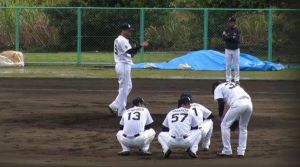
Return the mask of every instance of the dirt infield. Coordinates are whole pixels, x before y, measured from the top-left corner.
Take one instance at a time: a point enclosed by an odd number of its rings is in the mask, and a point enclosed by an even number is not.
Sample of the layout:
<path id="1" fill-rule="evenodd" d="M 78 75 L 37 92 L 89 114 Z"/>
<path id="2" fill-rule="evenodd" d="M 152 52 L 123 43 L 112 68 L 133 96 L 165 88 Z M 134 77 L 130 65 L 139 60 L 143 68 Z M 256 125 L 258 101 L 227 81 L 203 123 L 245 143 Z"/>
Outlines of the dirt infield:
<path id="1" fill-rule="evenodd" d="M 151 147 L 154 156 L 141 156 L 135 151 L 131 157 L 120 157 L 115 154 L 121 149 L 115 135 L 118 129 L 119 118 L 112 117 L 106 109 L 106 105 L 113 100 L 117 92 L 117 81 L 113 79 L 19 79 L 0 79 L 0 166 L 31 166 L 134 166 L 208 166 L 299 166 L 298 152 L 300 147 L 299 140 L 299 108 L 300 104 L 299 89 L 300 81 L 243 81 L 242 84 L 252 97 L 254 106 L 254 112 L 249 127 L 249 135 L 247 155 L 245 159 L 229 158 L 225 159 L 217 157 L 215 153 L 221 146 L 219 119 L 214 119 L 214 129 L 210 153 L 199 151 L 199 159 L 191 160 L 183 155 L 183 150 L 176 150 L 169 160 L 162 160 L 161 155 L 161 148 L 156 138 Z M 166 113 L 175 107 L 178 96 L 183 92 L 192 93 L 194 100 L 208 107 L 217 115 L 216 106 L 210 93 L 211 80 L 162 80 L 138 79 L 133 81 L 134 87 L 129 99 L 135 96 L 143 96 L 154 118 L 156 132 L 160 132 L 160 125 Z M 237 131 L 232 134 L 233 147 L 236 148 L 237 142 Z"/>

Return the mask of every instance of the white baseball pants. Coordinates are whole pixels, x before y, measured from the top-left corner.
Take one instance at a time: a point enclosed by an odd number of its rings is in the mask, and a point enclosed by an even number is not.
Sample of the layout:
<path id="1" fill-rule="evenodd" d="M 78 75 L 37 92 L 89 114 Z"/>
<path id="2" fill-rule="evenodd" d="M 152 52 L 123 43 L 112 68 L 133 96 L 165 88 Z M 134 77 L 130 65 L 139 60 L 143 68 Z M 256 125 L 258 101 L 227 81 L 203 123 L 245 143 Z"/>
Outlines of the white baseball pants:
<path id="1" fill-rule="evenodd" d="M 118 140 L 121 145 L 123 151 L 130 151 L 131 148 L 138 148 L 145 152 L 149 150 L 150 146 L 150 144 L 153 140 L 155 136 L 156 133 L 155 132 L 153 129 L 148 129 L 143 132 L 142 131 L 138 137 L 125 137 L 124 134 L 123 130 L 118 131 L 117 135 L 116 135 Z"/>
<path id="2" fill-rule="evenodd" d="M 175 138 L 175 139 L 170 136 L 169 132 L 161 132 L 158 136 L 158 140 L 162 147 L 164 153 L 168 152 L 167 151 L 167 150 L 175 148 L 186 148 L 184 149 L 190 148 L 191 151 L 196 154 L 198 150 L 198 145 L 201 139 L 201 135 L 202 133 L 200 129 L 196 129 L 198 130 L 192 130 L 188 137 L 184 139 L 185 138 Z"/>
<path id="3" fill-rule="evenodd" d="M 226 81 L 231 81 L 232 77 L 231 76 L 231 63 L 233 59 L 234 69 L 234 79 L 235 81 L 239 81 L 240 79 L 239 70 L 240 72 L 239 65 L 240 49 L 231 50 L 229 49 L 225 49 L 226 68 Z"/>
<path id="4" fill-rule="evenodd" d="M 213 128 L 213 121 L 210 119 L 206 120 L 203 121 L 205 122 L 203 122 L 201 130 L 202 134 L 201 142 L 202 144 L 202 148 L 209 149 L 211 141 L 211 139 Z"/>
<path id="5" fill-rule="evenodd" d="M 222 136 L 223 148 L 222 153 L 229 155 L 232 154 L 231 144 L 230 139 L 231 134 L 230 127 L 235 120 L 239 120 L 239 142 L 237 150 L 237 154 L 239 155 L 243 155 L 245 154 L 247 139 L 247 129 L 250 118 L 252 114 L 252 103 L 250 99 L 244 98 L 246 99 L 241 99 L 236 101 L 229 109 L 225 115 L 221 124 L 221 130 Z"/>
<path id="6" fill-rule="evenodd" d="M 131 71 L 131 65 L 129 64 L 121 63 L 117 63 L 115 67 L 116 72 L 118 77 L 119 88 L 117 97 L 116 98 L 110 105 L 112 108 L 117 110 L 118 114 L 118 116 L 122 116 L 125 111 L 126 111 L 127 99 L 128 96 L 132 88 Z"/>

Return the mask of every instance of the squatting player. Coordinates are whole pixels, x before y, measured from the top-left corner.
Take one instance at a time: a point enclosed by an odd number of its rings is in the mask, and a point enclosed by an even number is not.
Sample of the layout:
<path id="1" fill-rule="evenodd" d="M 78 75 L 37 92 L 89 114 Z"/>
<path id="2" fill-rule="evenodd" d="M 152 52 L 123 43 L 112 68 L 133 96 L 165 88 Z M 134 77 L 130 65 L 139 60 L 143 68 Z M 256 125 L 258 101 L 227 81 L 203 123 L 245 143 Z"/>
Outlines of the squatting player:
<path id="1" fill-rule="evenodd" d="M 178 100 L 178 108 L 175 109 L 169 112 L 163 122 L 163 131 L 158 136 L 158 140 L 162 147 L 163 151 L 163 158 L 169 158 L 171 153 L 171 149 L 176 148 L 185 148 L 188 155 L 192 158 L 197 158 L 198 145 L 201 139 L 201 135 L 202 133 L 198 126 L 197 120 L 194 116 L 190 114 L 190 105 L 191 99 L 188 97 L 183 97 Z"/>
<path id="2" fill-rule="evenodd" d="M 202 140 L 201 138 L 202 147 L 203 151 L 209 151 L 210 146 L 211 142 L 211 138 L 213 130 L 213 123 L 212 118 L 213 120 L 214 116 L 211 111 L 202 105 L 198 103 L 192 102 L 192 96 L 189 94 L 185 94 L 185 93 L 181 95 L 181 98 L 185 97 L 189 97 L 190 98 L 192 103 L 190 105 L 190 114 L 194 116 L 196 119 L 198 123 L 198 126 L 202 133 Z"/>
<path id="3" fill-rule="evenodd" d="M 240 44 L 240 40 L 241 32 L 238 28 L 236 24 L 236 20 L 234 17 L 230 17 L 228 20 L 228 27 L 227 29 L 223 31 L 222 37 L 225 42 L 225 48 L 226 68 L 226 81 L 231 81 L 231 63 L 233 59 L 234 67 L 234 80 L 236 84 L 240 84 L 239 64 L 240 48 L 239 50 Z"/>
<path id="4" fill-rule="evenodd" d="M 230 128 L 237 119 L 239 122 L 239 140 L 238 144 L 237 153 L 238 157 L 244 157 L 246 148 L 247 138 L 247 129 L 250 118 L 252 114 L 252 102 L 250 97 L 242 87 L 232 82 L 227 82 L 223 83 L 219 82 L 215 82 L 212 86 L 212 93 L 214 94 L 214 98 L 218 103 L 219 115 L 222 119 L 221 126 L 221 130 L 223 146 L 223 150 L 217 154 L 220 156 L 232 156 L 232 151 L 230 139 Z M 225 103 L 230 107 L 224 117 L 223 115 Z"/>
<path id="5" fill-rule="evenodd" d="M 139 148 L 142 154 L 145 155 L 151 155 L 151 152 L 149 152 L 150 144 L 154 138 L 155 136 L 155 132 L 151 127 L 153 120 L 148 109 L 145 107 L 143 98 L 138 97 L 133 100 L 133 107 L 127 110 L 123 115 L 120 122 L 120 130 L 117 134 L 117 138 L 122 147 L 122 151 L 117 154 L 122 155 L 129 155 L 132 148 Z"/>
<path id="6" fill-rule="evenodd" d="M 131 36 L 133 29 L 131 25 L 127 23 L 123 23 L 121 27 L 122 30 L 120 35 L 115 39 L 114 44 L 114 56 L 115 64 L 116 62 L 115 68 L 118 78 L 119 87 L 118 94 L 115 100 L 110 104 L 109 104 L 108 108 L 113 114 L 117 114 L 118 116 L 122 116 L 122 115 L 126 109 L 127 99 L 128 96 L 132 88 L 131 73 L 131 66 L 133 63 L 132 59 L 137 52 L 138 52 L 140 48 L 144 48 L 149 46 L 149 43 L 147 41 L 136 47 L 132 47 L 129 42 L 129 39 Z"/>

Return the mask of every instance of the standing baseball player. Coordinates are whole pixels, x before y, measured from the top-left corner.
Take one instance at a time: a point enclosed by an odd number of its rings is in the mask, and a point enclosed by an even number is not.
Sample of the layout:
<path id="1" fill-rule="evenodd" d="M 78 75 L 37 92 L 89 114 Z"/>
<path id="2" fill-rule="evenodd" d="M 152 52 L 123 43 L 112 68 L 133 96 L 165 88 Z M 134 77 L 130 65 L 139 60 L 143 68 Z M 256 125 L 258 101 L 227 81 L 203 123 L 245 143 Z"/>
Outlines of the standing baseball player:
<path id="1" fill-rule="evenodd" d="M 240 84 L 239 66 L 240 46 L 240 40 L 241 32 L 238 28 L 236 24 L 236 20 L 234 17 L 230 17 L 228 20 L 228 28 L 224 31 L 223 32 L 222 37 L 225 42 L 225 49 L 226 69 L 226 80 L 227 82 L 231 81 L 231 63 L 233 59 L 234 67 L 234 80 L 236 84 Z"/>
<path id="2" fill-rule="evenodd" d="M 145 155 L 151 155 L 151 152 L 149 152 L 150 144 L 154 138 L 155 136 L 155 132 L 151 127 L 153 120 L 147 108 L 145 107 L 143 98 L 138 97 L 137 98 L 133 100 L 133 107 L 127 110 L 123 115 L 120 122 L 120 130 L 116 135 L 118 140 L 122 147 L 122 151 L 117 154 L 122 155 L 129 155 L 130 153 L 130 149 L 133 148 L 139 148 L 142 154 Z"/>
<path id="3" fill-rule="evenodd" d="M 110 104 L 109 103 L 108 109 L 114 114 L 119 115 L 117 116 L 122 116 L 122 115 L 126 109 L 127 102 L 127 98 L 132 88 L 131 73 L 131 66 L 133 63 L 132 59 L 137 52 L 142 48 L 148 47 L 150 45 L 147 41 L 136 47 L 132 47 L 129 42 L 129 39 L 131 36 L 133 29 L 131 25 L 127 23 L 123 23 L 121 27 L 122 30 L 120 35 L 115 39 L 114 44 L 114 56 L 115 64 L 116 62 L 115 68 L 118 78 L 119 87 L 118 94 L 115 100 Z"/>
<path id="4" fill-rule="evenodd" d="M 232 156 L 232 151 L 230 139 L 231 132 L 230 128 L 234 123 L 237 119 L 239 122 L 239 139 L 237 151 L 237 157 L 244 157 L 246 148 L 247 138 L 247 129 L 250 118 L 252 114 L 252 104 L 250 96 L 246 92 L 242 87 L 232 82 L 227 82 L 223 83 L 219 82 L 215 82 L 212 87 L 212 91 L 214 95 L 214 98 L 218 103 L 219 116 L 221 117 L 221 129 L 223 146 L 223 150 L 217 154 L 220 156 Z M 229 106 L 229 110 L 223 115 L 225 103 Z"/>
<path id="5" fill-rule="evenodd" d="M 212 118 L 213 120 L 214 116 L 211 111 L 202 105 L 194 102 L 190 104 L 190 114 L 194 116 L 196 119 L 198 123 L 198 126 L 202 133 L 201 144 L 202 142 L 202 147 L 203 151 L 209 151 L 210 143 L 211 143 L 211 139 L 213 128 L 213 123 Z M 185 97 L 189 97 L 191 99 L 191 103 L 193 101 L 192 98 L 193 97 L 189 94 L 183 94 L 182 93 L 181 98 Z"/>
<path id="6" fill-rule="evenodd" d="M 163 132 L 159 133 L 158 140 L 162 147 L 163 151 L 163 158 L 169 158 L 171 153 L 171 149 L 176 148 L 185 148 L 188 155 L 192 158 L 197 158 L 198 145 L 201 139 L 201 131 L 198 127 L 198 123 L 194 116 L 190 115 L 190 103 L 191 101 L 189 97 L 183 97 L 178 100 L 178 108 L 175 109 L 169 112 L 163 122 Z"/>

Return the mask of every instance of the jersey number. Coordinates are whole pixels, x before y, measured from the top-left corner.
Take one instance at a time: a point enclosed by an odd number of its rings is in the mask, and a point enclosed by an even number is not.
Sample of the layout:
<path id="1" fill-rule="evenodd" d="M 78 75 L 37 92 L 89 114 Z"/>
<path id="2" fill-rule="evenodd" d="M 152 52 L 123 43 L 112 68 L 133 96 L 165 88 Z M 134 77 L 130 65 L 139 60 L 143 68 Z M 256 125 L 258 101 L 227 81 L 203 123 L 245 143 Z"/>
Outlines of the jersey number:
<path id="1" fill-rule="evenodd" d="M 115 56 L 116 55 L 118 55 L 117 44 L 115 44 L 114 49 Z"/>
<path id="2" fill-rule="evenodd" d="M 183 113 L 181 114 L 174 114 L 173 113 L 172 118 L 171 122 L 173 122 L 171 123 L 179 121 L 179 117 L 183 116 L 182 117 L 180 121 L 182 122 L 187 118 L 188 114 L 187 113 Z"/>
<path id="3" fill-rule="evenodd" d="M 198 113 L 196 108 L 193 108 L 194 111 L 196 116 L 198 116 Z"/>
<path id="4" fill-rule="evenodd" d="M 140 120 L 140 113 L 138 112 L 135 112 L 131 113 L 129 113 L 128 116 L 128 120 L 130 120 L 132 118 L 132 120 Z M 131 117 L 132 114 L 134 115 Z"/>
<path id="5" fill-rule="evenodd" d="M 229 90 L 230 89 L 232 89 L 236 87 L 237 86 L 233 83 L 229 83 Z M 227 85 L 228 83 L 224 84 Z"/>

